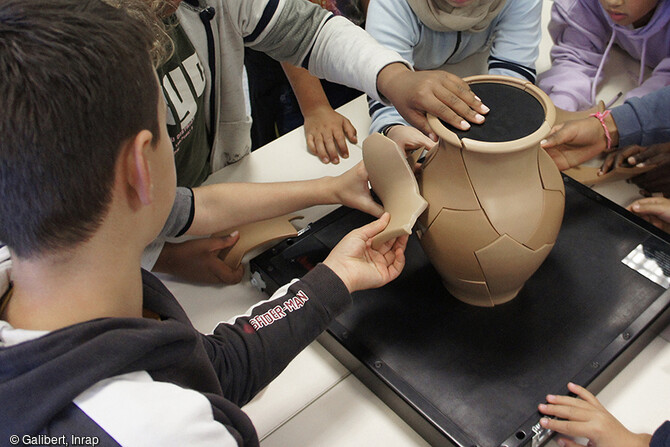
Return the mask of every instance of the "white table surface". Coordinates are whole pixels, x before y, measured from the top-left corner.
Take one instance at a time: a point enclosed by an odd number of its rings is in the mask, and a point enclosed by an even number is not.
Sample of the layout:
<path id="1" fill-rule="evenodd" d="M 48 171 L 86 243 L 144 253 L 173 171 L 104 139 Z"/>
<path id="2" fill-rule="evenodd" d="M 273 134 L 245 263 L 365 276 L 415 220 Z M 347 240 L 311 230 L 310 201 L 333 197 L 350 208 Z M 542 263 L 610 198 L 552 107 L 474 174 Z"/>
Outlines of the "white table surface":
<path id="1" fill-rule="evenodd" d="M 427 446 L 426 442 L 319 344 L 314 341 L 258 396 L 244 408 L 254 423 L 263 447 L 284 446 Z M 670 415 L 670 327 L 657 337 L 598 394 L 598 398 L 629 430 L 652 433 Z M 325 165 L 308 153 L 302 127 L 259 149 L 235 165 L 227 167 L 211 176 L 207 182 L 266 182 L 316 178 L 326 175 L 336 175 L 355 165 L 361 158 L 361 144 L 368 132 L 370 120 L 365 100 L 362 96 L 338 110 L 350 119 L 358 131 L 359 145 L 349 144 L 351 157 L 336 165 Z M 248 271 L 246 278 L 239 284 L 231 286 L 205 286 L 188 284 L 163 276 L 165 283 L 178 299 L 198 329 L 206 333 L 211 331 L 219 321 L 226 321 L 244 312 L 255 303 L 268 297 L 249 284 Z M 610 84 L 598 96 L 608 101 L 616 92 L 616 86 L 629 85 L 636 77 L 634 65 L 628 70 L 624 55 L 617 53 L 607 67 L 618 67 L 606 71 Z M 624 206 L 638 196 L 637 188 L 624 182 L 599 186 L 597 191 Z M 305 209 L 306 218 L 298 222 L 298 226 L 303 226 L 334 209 L 333 205 Z M 549 67 L 550 41 L 545 28 L 538 73 Z M 548 20 L 550 2 L 545 0 L 544 23 Z M 549 445 L 558 445 L 552 440 Z"/>

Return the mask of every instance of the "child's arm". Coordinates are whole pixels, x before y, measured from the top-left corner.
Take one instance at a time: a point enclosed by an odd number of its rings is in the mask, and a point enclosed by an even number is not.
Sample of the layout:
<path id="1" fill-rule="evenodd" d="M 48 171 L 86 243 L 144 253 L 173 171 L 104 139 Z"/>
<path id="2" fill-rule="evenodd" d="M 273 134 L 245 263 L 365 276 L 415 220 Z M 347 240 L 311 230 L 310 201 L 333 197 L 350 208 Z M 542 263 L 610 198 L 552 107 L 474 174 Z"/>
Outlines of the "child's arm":
<path id="1" fill-rule="evenodd" d="M 381 45 L 362 29 L 343 17 L 325 17 L 330 14 L 316 5 L 299 0 L 286 0 L 276 18 L 259 24 L 260 14 L 242 17 L 254 9 L 254 2 L 259 10 L 267 10 L 272 6 L 277 11 L 275 3 L 267 3 L 263 0 L 248 0 L 243 7 L 236 8 L 235 1 L 226 2 L 229 11 L 242 26 L 240 32 L 245 39 L 245 44 L 254 49 L 266 52 L 276 59 L 307 68 L 315 76 L 355 88 L 366 93 L 375 100 L 393 104 L 407 121 L 426 134 L 431 132 L 425 116 L 427 111 L 462 129 L 469 127 L 467 121 L 479 123 L 485 119 L 480 114 L 487 110 L 465 82 L 456 76 L 440 71 L 414 72 L 409 68 L 410 64 L 395 52 Z"/>
<path id="2" fill-rule="evenodd" d="M 637 200 L 627 207 L 628 210 L 635 213 L 655 226 L 669 233 L 670 233 L 670 199 L 663 197 L 650 197 Z"/>
<path id="3" fill-rule="evenodd" d="M 315 205 L 324 204 L 342 204 L 365 212 L 375 216 L 380 216 L 384 209 L 372 199 L 368 186 L 368 175 L 362 162 L 338 177 L 325 177 L 313 180 L 271 183 L 223 183 L 199 187 L 194 189 L 195 212 L 192 224 L 185 234 L 192 235 L 207 235 L 229 228 L 286 214 Z"/>
<path id="4" fill-rule="evenodd" d="M 219 324 L 212 335 L 203 338 L 212 363 L 219 376 L 225 397 L 242 406 L 280 373 L 293 358 L 327 328 L 334 318 L 351 305 L 351 293 L 357 290 L 379 287 L 396 278 L 404 267 L 404 251 L 407 241 L 407 236 L 390 241 L 378 250 L 372 248 L 371 241 L 374 236 L 383 230 L 391 217 L 386 213 L 378 220 L 351 232 L 340 241 L 323 263 L 318 265 L 301 279 L 282 287 L 269 299 L 258 304 L 245 315 L 236 317 L 232 322 Z"/>
<path id="5" fill-rule="evenodd" d="M 666 57 L 655 67 L 651 75 L 639 86 L 629 91 L 624 95 L 624 99 L 628 99 L 632 97 L 641 97 L 670 85 L 670 57 Z"/>
<path id="6" fill-rule="evenodd" d="M 541 74 L 538 79 L 538 86 L 548 93 L 556 106 L 569 111 L 584 110 L 594 105 L 591 96 L 591 90 L 595 75 L 604 53 L 611 30 L 604 17 L 597 2 L 558 0 L 553 3 L 549 31 L 554 43 L 551 52 L 552 65 L 550 69 Z"/>
<path id="7" fill-rule="evenodd" d="M 535 63 L 539 54 L 539 46 L 542 34 L 541 17 L 543 0 L 517 0 L 508 2 L 499 15 L 494 21 L 493 40 L 488 61 L 488 74 L 510 76 L 529 81 L 535 84 L 536 80 Z"/>
<path id="8" fill-rule="evenodd" d="M 617 447 L 649 447 L 651 435 L 647 434 L 634 434 L 627 429 L 603 407 L 593 394 L 582 387 L 569 382 L 568 389 L 579 398 L 564 396 L 547 395 L 547 404 L 541 404 L 537 407 L 541 413 L 551 416 L 555 416 L 563 420 L 543 418 L 539 421 L 542 427 L 570 436 L 589 438 L 588 446 Z M 562 438 L 565 447 L 575 447 L 583 445 L 568 439 Z"/>
<path id="9" fill-rule="evenodd" d="M 224 183 L 194 188 L 192 197 L 189 191 L 183 188 L 178 189 L 179 200 L 175 201 L 168 223 L 161 233 L 165 236 L 179 236 L 184 235 L 203 236 L 244 224 L 278 216 L 319 204 L 343 204 L 379 217 L 384 209 L 372 199 L 368 186 L 367 172 L 362 162 L 338 177 L 325 177 L 317 180 L 277 183 Z M 168 273 L 189 281 L 199 283 L 217 283 L 234 284 L 242 279 L 244 271 L 243 265 L 233 270 L 218 257 L 220 251 L 235 244 L 240 236 L 235 234 L 227 237 L 210 237 L 177 243 L 164 243 L 164 237 L 157 239 L 144 253 L 142 266 L 155 272 Z"/>
<path id="10" fill-rule="evenodd" d="M 339 163 L 338 154 L 347 159 L 349 155 L 346 140 L 357 144 L 356 130 L 348 119 L 333 110 L 318 78 L 314 77 L 304 68 L 296 67 L 286 63 L 282 63 L 282 67 L 290 83 L 300 107 L 304 120 L 304 128 L 308 149 L 324 163 Z"/>

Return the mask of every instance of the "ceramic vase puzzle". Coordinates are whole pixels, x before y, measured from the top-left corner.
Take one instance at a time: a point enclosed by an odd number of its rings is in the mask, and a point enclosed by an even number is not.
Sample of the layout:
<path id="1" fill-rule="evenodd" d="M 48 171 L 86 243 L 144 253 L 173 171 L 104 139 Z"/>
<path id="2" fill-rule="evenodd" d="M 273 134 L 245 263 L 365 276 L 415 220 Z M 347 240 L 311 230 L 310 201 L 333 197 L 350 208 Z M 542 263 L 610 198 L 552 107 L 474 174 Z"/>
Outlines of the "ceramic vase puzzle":
<path id="1" fill-rule="evenodd" d="M 482 126 L 473 125 L 471 129 L 465 132 L 450 128 L 435 117 L 429 117 L 429 122 L 440 141 L 426 156 L 423 169 L 417 180 L 421 194 L 428 202 L 428 207 L 419 218 L 421 245 L 451 294 L 460 300 L 476 306 L 494 306 L 513 299 L 533 273 L 539 268 L 553 247 L 561 225 L 564 208 L 564 187 L 562 177 L 551 158 L 540 147 L 540 141 L 547 136 L 556 119 L 556 110 L 549 97 L 531 83 L 509 77 L 488 75 L 465 78 L 473 90 L 491 110 Z"/>

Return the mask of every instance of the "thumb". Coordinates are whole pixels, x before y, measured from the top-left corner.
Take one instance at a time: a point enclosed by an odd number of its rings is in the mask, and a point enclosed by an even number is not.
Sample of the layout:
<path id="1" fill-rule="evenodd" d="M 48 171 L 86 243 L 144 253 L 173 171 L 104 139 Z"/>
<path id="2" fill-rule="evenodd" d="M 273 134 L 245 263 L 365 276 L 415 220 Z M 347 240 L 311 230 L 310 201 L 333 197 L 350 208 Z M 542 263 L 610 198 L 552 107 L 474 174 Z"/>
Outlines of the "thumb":
<path id="1" fill-rule="evenodd" d="M 662 202 L 654 200 L 640 200 L 630 205 L 630 210 L 638 214 L 645 214 L 660 215 L 667 211 L 667 205 L 664 205 Z"/>
<path id="2" fill-rule="evenodd" d="M 210 239 L 209 252 L 219 251 L 230 247 L 234 245 L 238 241 L 240 236 L 239 231 L 236 230 L 228 236 L 216 237 L 211 237 Z"/>
<path id="3" fill-rule="evenodd" d="M 549 134 L 545 139 L 541 141 L 541 147 L 545 149 L 559 145 L 563 143 L 564 137 L 561 131 L 564 125 L 563 123 L 553 126 Z"/>
<path id="4" fill-rule="evenodd" d="M 361 205 L 360 210 L 375 217 L 380 218 L 384 212 L 384 208 L 378 203 L 373 200 L 370 196 L 366 202 Z"/>
<path id="5" fill-rule="evenodd" d="M 348 119 L 345 119 L 344 126 L 345 133 L 347 138 L 350 142 L 354 144 L 358 142 L 357 136 L 357 132 L 355 128 Z"/>
<path id="6" fill-rule="evenodd" d="M 390 220 L 390 215 L 388 212 L 384 212 L 380 218 L 364 226 L 359 228 L 356 232 L 363 236 L 364 239 L 367 240 L 375 236 L 385 229 L 388 224 Z"/>

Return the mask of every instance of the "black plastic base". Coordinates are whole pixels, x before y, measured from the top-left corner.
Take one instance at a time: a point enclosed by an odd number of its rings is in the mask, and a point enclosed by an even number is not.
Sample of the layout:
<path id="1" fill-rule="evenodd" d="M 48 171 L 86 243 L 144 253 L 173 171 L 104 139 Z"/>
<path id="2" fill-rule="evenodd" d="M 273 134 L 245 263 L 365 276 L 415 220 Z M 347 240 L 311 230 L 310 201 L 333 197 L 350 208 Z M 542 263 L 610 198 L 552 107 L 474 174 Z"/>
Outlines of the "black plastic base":
<path id="1" fill-rule="evenodd" d="M 414 236 L 410 238 L 406 254 L 407 264 L 400 278 L 383 288 L 355 293 L 353 307 L 335 320 L 322 340 L 323 345 L 354 372 L 391 407 L 433 445 L 484 446 L 517 446 L 542 444 L 537 406 L 548 393 L 565 394 L 569 380 L 587 386 L 596 393 L 637 354 L 670 319 L 670 292 L 620 262 L 640 244 L 660 262 L 670 259 L 669 237 L 613 203 L 566 177 L 566 212 L 557 243 L 546 261 L 511 302 L 490 309 L 467 305 L 450 296 Z M 372 220 L 369 216 L 343 207 L 313 224 L 301 237 L 284 242 L 251 261 L 251 270 L 260 273 L 269 293 L 324 259 L 329 250 L 349 231 Z"/>

